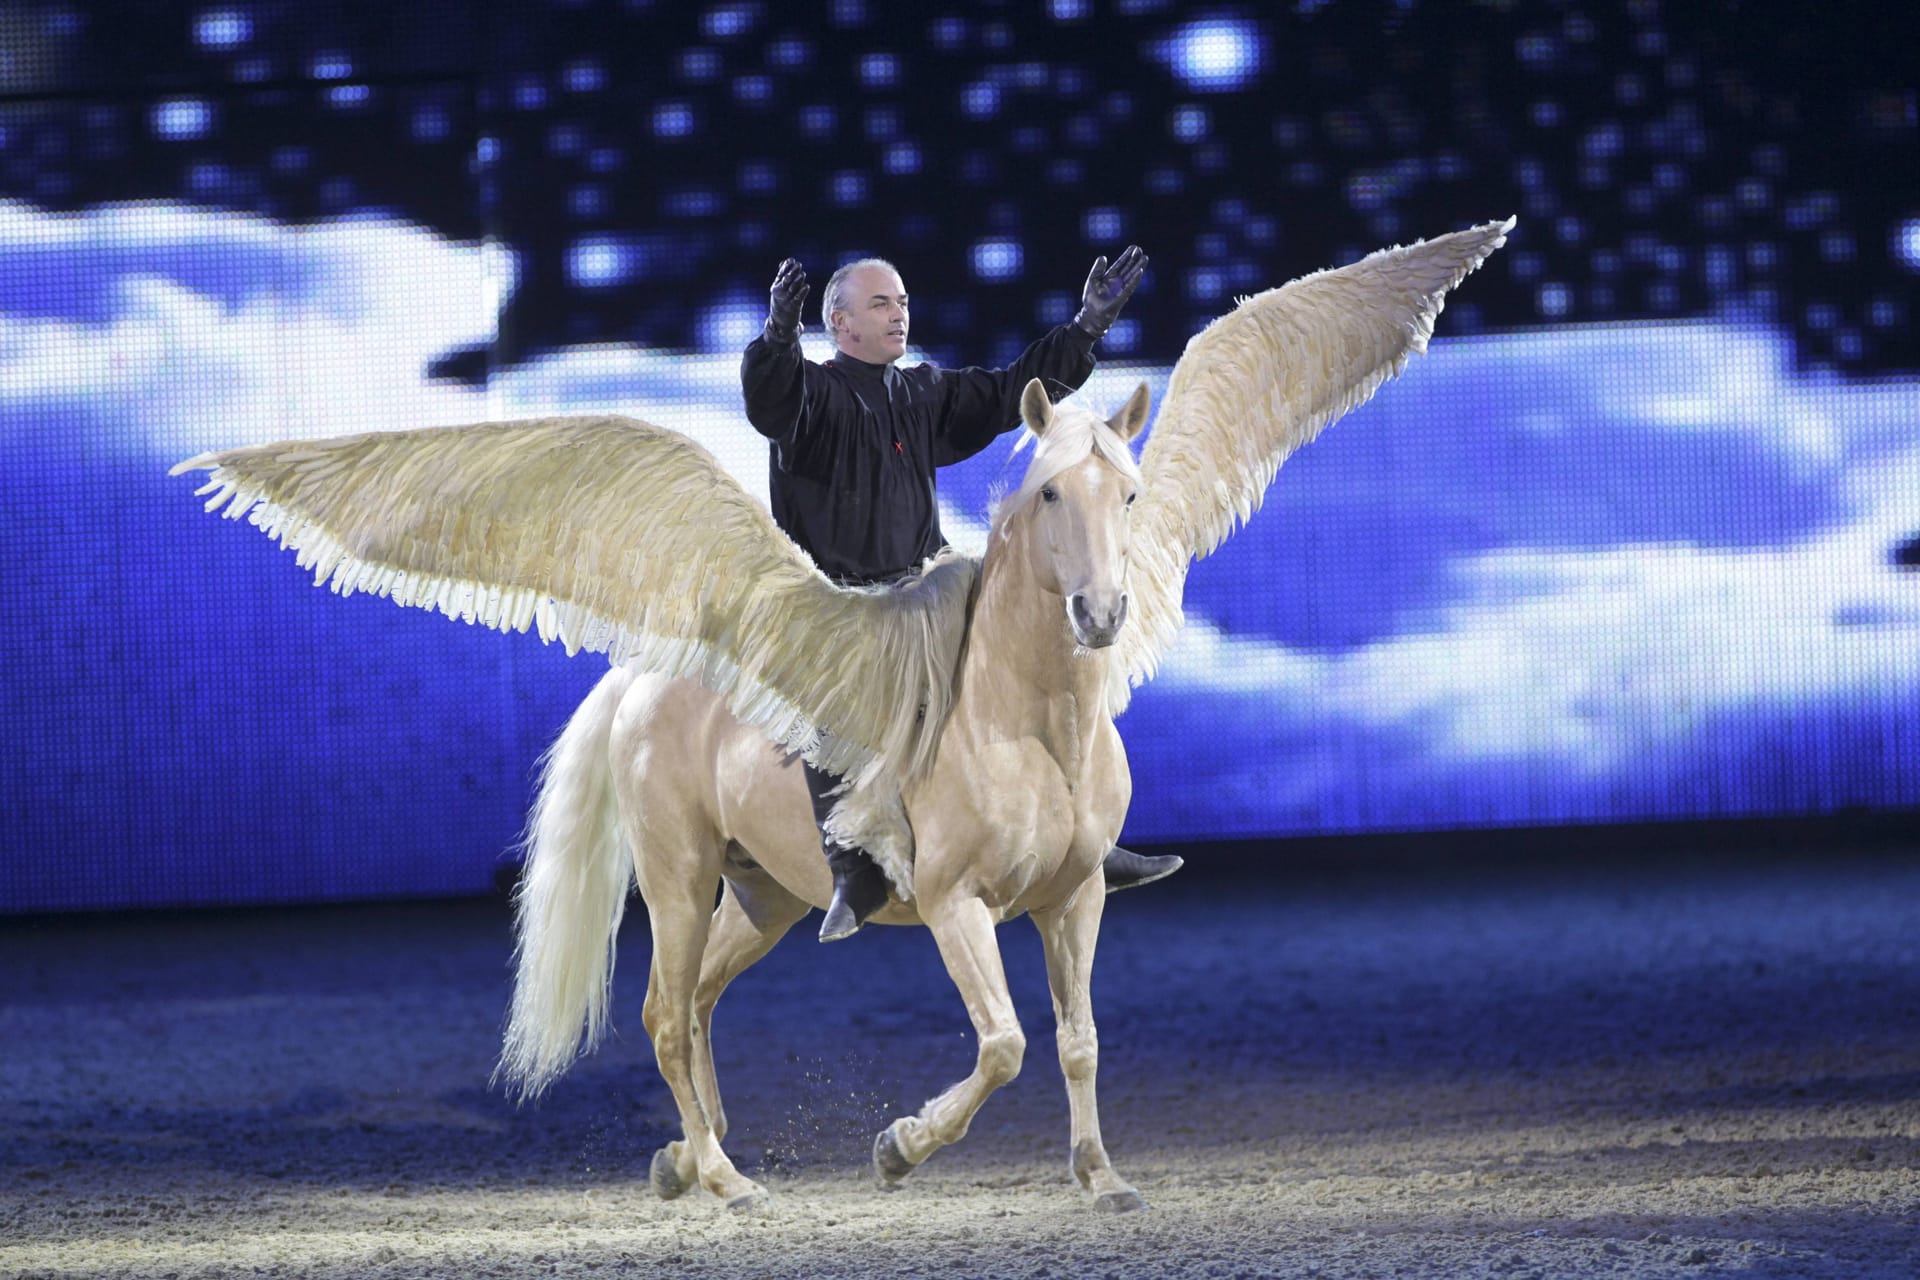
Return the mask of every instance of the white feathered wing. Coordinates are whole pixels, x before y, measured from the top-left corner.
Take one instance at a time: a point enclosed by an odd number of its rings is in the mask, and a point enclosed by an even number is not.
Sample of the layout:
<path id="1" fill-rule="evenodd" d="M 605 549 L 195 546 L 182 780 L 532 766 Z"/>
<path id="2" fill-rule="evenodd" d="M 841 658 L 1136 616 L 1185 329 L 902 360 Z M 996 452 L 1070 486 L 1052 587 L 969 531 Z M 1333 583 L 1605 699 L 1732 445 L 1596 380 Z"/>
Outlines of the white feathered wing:
<path id="1" fill-rule="evenodd" d="M 677 433 L 629 418 L 604 415 L 376 433 L 203 453 L 172 471 L 210 470 L 208 509 L 253 522 L 342 596 L 362 590 L 502 630 L 538 628 L 542 637 L 671 677 L 696 679 L 724 697 L 735 715 L 878 798 L 926 766 L 947 709 L 976 563 L 946 556 L 905 586 L 871 590 L 837 588 L 774 524 L 769 513 L 698 444 Z M 901 867 L 887 867 L 904 894 L 911 891 Z"/>
<path id="2" fill-rule="evenodd" d="M 1123 712 L 1134 688 L 1151 677 L 1176 639 L 1184 619 L 1181 604 L 1188 565 L 1209 554 L 1259 507 L 1282 461 L 1342 415 L 1362 404 L 1415 353 L 1424 352 L 1445 294 L 1504 242 L 1515 221 L 1511 218 L 1409 245 L 1380 250 L 1349 266 L 1316 273 L 1247 299 L 1191 339 L 1174 369 L 1141 461 L 1145 483 L 1134 513 L 1129 574 L 1130 618 L 1121 633 L 1108 696 L 1111 714 Z"/>

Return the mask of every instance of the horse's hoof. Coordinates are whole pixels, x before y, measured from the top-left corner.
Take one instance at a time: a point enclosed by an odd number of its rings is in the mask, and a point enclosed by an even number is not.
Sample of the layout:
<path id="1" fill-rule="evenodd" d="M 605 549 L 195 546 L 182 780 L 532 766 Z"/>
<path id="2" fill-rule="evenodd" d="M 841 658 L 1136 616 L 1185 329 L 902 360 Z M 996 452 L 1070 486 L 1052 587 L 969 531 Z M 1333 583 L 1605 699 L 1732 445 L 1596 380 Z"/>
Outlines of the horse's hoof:
<path id="1" fill-rule="evenodd" d="M 1147 1204 L 1143 1197 L 1135 1190 L 1126 1190 L 1103 1193 L 1095 1198 L 1094 1206 L 1097 1211 L 1116 1214 L 1132 1212 L 1145 1209 Z"/>
<path id="2" fill-rule="evenodd" d="M 744 1214 L 754 1213 L 768 1208 L 771 1203 L 771 1195 L 765 1187 L 755 1186 L 750 1190 L 727 1200 L 726 1207 L 729 1211 Z"/>
<path id="3" fill-rule="evenodd" d="M 684 1194 L 689 1188 L 689 1184 L 680 1178 L 676 1165 L 669 1148 L 664 1147 L 656 1151 L 650 1166 L 650 1182 L 657 1196 L 663 1200 L 672 1200 Z"/>
<path id="4" fill-rule="evenodd" d="M 897 1183 L 913 1172 L 916 1166 L 906 1158 L 894 1138 L 893 1127 L 889 1126 L 876 1137 L 873 1150 L 873 1163 L 876 1174 L 883 1188 Z"/>

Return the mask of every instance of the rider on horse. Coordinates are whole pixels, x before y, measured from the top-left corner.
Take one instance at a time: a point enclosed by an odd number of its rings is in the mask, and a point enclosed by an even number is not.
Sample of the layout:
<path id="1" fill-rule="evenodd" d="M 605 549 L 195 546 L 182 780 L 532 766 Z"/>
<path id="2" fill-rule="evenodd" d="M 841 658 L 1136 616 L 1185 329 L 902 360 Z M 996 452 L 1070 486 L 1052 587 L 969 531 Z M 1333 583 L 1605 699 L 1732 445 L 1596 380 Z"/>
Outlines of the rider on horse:
<path id="1" fill-rule="evenodd" d="M 841 266 L 828 281 L 820 315 L 838 350 L 825 364 L 805 360 L 798 341 L 808 280 L 797 259 L 782 261 L 771 287 L 769 318 L 742 358 L 742 381 L 749 421 L 771 444 L 770 502 L 777 525 L 831 578 L 844 586 L 892 582 L 911 574 L 946 545 L 938 521 L 934 470 L 973 457 L 999 435 L 1020 426 L 1020 392 L 1037 377 L 1055 401 L 1083 385 L 1096 366 L 1091 347 L 1108 330 L 1140 281 L 1148 259 L 1131 245 L 1113 263 L 1098 257 L 1086 282 L 1078 315 L 1033 343 L 1008 369 L 944 369 L 928 363 L 901 369 L 909 323 L 909 298 L 897 269 L 883 259 L 864 259 Z M 889 899 L 887 879 L 866 851 L 838 843 L 824 832 L 840 779 L 805 764 L 805 776 L 835 889 L 818 937 L 827 942 L 850 936 Z M 1144 857 L 1115 846 L 1102 864 L 1108 891 L 1158 880 L 1182 865 L 1178 857 Z"/>

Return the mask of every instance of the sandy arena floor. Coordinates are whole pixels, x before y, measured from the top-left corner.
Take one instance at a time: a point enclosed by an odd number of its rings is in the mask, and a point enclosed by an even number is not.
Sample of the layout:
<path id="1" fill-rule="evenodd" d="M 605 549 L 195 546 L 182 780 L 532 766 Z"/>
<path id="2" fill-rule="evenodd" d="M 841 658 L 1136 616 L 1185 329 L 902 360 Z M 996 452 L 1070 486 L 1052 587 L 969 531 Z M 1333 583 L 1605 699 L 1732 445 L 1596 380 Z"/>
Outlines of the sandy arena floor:
<path id="1" fill-rule="evenodd" d="M 705 1196 L 655 1201 L 645 1172 L 673 1114 L 639 1026 L 647 947 L 642 919 L 629 919 L 616 990 L 621 1039 L 575 1069 L 540 1106 L 517 1112 L 486 1086 L 506 991 L 509 919 L 501 901 L 0 922 L 0 1276 L 121 1277 L 854 1276 L 1912 1277 L 1920 1274 L 1920 858 L 1880 854 L 1749 866 L 1281 881 L 1198 874 L 1113 900 L 1097 974 L 1104 1132 L 1116 1162 L 1153 1207 L 1118 1219 L 1092 1213 L 1067 1175 L 1067 1124 L 1037 943 L 1025 921 L 1001 931 L 1030 1043 L 1024 1074 L 987 1105 L 966 1141 L 936 1156 L 893 1194 L 874 1188 L 865 1163 L 873 1133 L 969 1068 L 971 1033 L 924 932 L 880 929 L 830 948 L 798 930 L 721 1003 L 715 1032 L 736 1162 L 775 1191 L 770 1211 L 736 1216 Z"/>

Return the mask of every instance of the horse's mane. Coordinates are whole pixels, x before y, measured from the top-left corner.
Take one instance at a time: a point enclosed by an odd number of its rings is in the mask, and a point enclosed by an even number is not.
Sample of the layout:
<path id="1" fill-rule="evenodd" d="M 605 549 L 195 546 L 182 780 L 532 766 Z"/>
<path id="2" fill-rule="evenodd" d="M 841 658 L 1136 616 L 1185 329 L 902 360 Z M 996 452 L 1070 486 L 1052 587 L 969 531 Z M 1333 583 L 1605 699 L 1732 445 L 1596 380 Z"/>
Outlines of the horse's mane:
<path id="1" fill-rule="evenodd" d="M 1009 516 L 1029 503 L 1042 487 L 1092 454 L 1108 462 L 1137 485 L 1143 483 L 1142 472 L 1127 443 L 1098 412 L 1073 401 L 1066 401 L 1053 406 L 1053 417 L 1043 436 L 1035 437 L 1029 431 L 1021 443 L 1037 440 L 1037 448 L 1019 487 L 993 503 L 989 518 L 991 528 L 997 532 Z"/>

